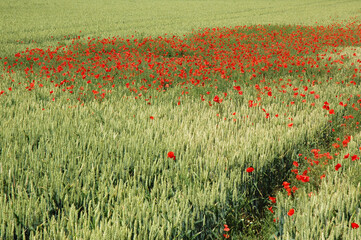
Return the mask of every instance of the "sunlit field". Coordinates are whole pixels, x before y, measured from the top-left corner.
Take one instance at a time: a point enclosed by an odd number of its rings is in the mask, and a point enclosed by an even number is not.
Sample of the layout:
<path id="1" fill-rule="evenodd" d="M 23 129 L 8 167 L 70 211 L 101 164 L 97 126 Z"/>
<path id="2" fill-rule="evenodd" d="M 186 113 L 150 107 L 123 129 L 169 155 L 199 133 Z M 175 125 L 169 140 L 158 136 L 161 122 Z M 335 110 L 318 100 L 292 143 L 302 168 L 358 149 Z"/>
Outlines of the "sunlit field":
<path id="1" fill-rule="evenodd" d="M 1 31 L 0 53 L 0 239 L 301 239 L 359 239 L 361 219 L 361 136 L 360 129 L 361 89 L 360 85 L 361 69 L 361 4 L 357 1 L 252 1 L 126 1 L 87 1 L 76 3 L 69 1 L 1 1 L 0 6 Z"/>

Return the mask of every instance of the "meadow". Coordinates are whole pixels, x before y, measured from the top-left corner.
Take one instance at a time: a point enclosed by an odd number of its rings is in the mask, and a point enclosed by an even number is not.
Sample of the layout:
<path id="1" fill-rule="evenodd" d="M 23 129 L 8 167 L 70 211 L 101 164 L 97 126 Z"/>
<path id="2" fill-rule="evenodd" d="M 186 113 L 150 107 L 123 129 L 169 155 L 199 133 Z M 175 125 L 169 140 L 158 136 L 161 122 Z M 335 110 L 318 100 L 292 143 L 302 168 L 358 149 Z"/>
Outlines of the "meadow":
<path id="1" fill-rule="evenodd" d="M 360 163 L 361 139 L 360 128 L 361 90 L 360 83 L 361 29 L 360 18 L 361 4 L 356 1 L 251 1 L 82 1 L 1 1 L 0 6 L 1 31 L 0 55 L 0 239 L 357 239 L 361 234 L 361 190 Z"/>

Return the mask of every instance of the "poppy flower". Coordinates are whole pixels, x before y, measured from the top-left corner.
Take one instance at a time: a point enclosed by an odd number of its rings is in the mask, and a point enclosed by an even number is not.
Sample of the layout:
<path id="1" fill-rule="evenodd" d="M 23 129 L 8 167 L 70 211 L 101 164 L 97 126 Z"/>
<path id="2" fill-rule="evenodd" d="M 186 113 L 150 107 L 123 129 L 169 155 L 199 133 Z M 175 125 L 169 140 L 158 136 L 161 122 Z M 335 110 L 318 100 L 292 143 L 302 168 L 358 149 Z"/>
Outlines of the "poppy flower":
<path id="1" fill-rule="evenodd" d="M 152 116 L 150 116 L 150 119 L 153 120 L 155 118 Z"/>
<path id="2" fill-rule="evenodd" d="M 224 225 L 224 231 L 226 231 L 227 232 L 231 230 L 229 228 L 228 225 Z"/>
<path id="3" fill-rule="evenodd" d="M 332 146 L 337 149 L 338 148 L 341 146 L 337 143 L 333 143 Z"/>
<path id="4" fill-rule="evenodd" d="M 349 152 L 348 154 L 344 155 L 344 159 L 347 159 L 349 156 Z"/>
<path id="5" fill-rule="evenodd" d="M 293 123 L 289 123 L 288 126 L 288 127 L 292 127 L 293 125 Z"/>
<path id="6" fill-rule="evenodd" d="M 289 183 L 285 181 L 286 182 L 283 182 L 282 186 L 283 185 L 285 189 L 289 188 L 290 183 Z"/>
<path id="7" fill-rule="evenodd" d="M 174 161 L 176 158 L 174 154 L 174 152 L 170 151 L 172 152 L 168 152 L 168 158 L 173 158 Z"/>
<path id="8" fill-rule="evenodd" d="M 227 234 L 223 234 L 224 238 L 227 238 L 227 240 L 230 236 Z"/>
<path id="9" fill-rule="evenodd" d="M 220 103 L 224 100 L 222 99 L 220 99 L 218 95 L 216 95 L 213 100 L 215 102 Z"/>
<path id="10" fill-rule="evenodd" d="M 269 196 L 269 200 L 273 203 L 275 204 L 276 202 L 276 198 L 274 197 Z"/>
<path id="11" fill-rule="evenodd" d="M 293 165 L 296 167 L 300 166 L 299 165 L 297 161 L 293 161 Z"/>
<path id="12" fill-rule="evenodd" d="M 352 161 L 354 161 L 360 158 L 356 155 L 353 155 L 351 158 Z"/>
<path id="13" fill-rule="evenodd" d="M 290 216 L 292 216 L 294 214 L 295 210 L 294 209 L 290 209 L 288 213 L 286 213 Z"/>
<path id="14" fill-rule="evenodd" d="M 338 171 L 341 166 L 341 164 L 339 163 L 335 166 L 335 170 Z"/>
<path id="15" fill-rule="evenodd" d="M 354 229 L 360 228 L 358 227 L 360 226 L 356 223 L 351 223 L 351 227 Z"/>
<path id="16" fill-rule="evenodd" d="M 305 175 L 298 175 L 297 174 L 296 179 L 300 181 L 305 182 L 305 183 L 310 181 L 310 177 Z"/>
<path id="17" fill-rule="evenodd" d="M 250 173 L 254 171 L 254 168 L 252 167 L 250 167 L 245 170 L 249 173 Z"/>

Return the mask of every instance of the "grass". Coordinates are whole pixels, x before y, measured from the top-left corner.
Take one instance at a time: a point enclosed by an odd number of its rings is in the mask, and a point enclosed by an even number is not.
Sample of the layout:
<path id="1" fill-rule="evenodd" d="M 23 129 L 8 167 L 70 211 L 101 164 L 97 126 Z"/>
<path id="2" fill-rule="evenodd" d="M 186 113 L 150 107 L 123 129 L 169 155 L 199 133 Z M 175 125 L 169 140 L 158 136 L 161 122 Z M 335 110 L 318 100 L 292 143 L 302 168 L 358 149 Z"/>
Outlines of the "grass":
<path id="1" fill-rule="evenodd" d="M 358 64 L 359 28 L 353 17 L 358 13 L 355 2 L 345 3 L 334 1 L 312 2 L 274 1 L 264 8 L 265 1 L 245 2 L 218 2 L 192 1 L 187 3 L 176 1 L 106 3 L 34 2 L 21 2 L 4 2 L 2 19 L 13 22 L 12 27 L 2 28 L 5 37 L 0 40 L 0 65 L 2 69 L 0 81 L 0 212 L 0 238 L 51 239 L 79 238 L 84 239 L 106 238 L 111 239 L 218 239 L 230 236 L 235 239 L 299 239 L 336 238 L 355 239 L 360 230 L 351 228 L 350 223 L 360 223 L 358 161 L 342 158 L 346 153 L 357 154 L 361 142 L 358 132 L 360 95 L 359 73 L 354 71 Z M 295 161 L 300 162 L 299 173 L 307 169 L 311 182 L 299 182 L 292 171 Z M 324 167 L 301 160 L 300 153 L 315 161 L 334 156 Z M 281 188 L 284 181 L 299 189 L 288 194 Z M 346 136 L 352 136 L 346 147 L 334 148 L 336 142 L 341 143 Z M 313 148 L 328 154 L 322 157 L 310 153 Z M 269 196 L 276 196 L 277 204 L 270 205 Z M 333 170 L 337 162 L 343 164 L 340 171 Z M 286 215 L 290 208 L 296 209 L 294 216 Z M 330 28 L 312 26 L 316 21 Z M 174 152 L 175 159 L 167 157 L 169 152 Z M 326 175 L 325 181 L 318 180 L 322 173 Z M 274 206 L 274 215 L 266 209 Z M 316 197 L 307 197 L 311 190 Z M 224 231 L 226 223 L 231 231 Z M 311 13 L 321 13 L 316 18 Z M 254 172 L 246 171 L 253 166 Z M 190 32 L 201 27 L 208 28 Z"/>

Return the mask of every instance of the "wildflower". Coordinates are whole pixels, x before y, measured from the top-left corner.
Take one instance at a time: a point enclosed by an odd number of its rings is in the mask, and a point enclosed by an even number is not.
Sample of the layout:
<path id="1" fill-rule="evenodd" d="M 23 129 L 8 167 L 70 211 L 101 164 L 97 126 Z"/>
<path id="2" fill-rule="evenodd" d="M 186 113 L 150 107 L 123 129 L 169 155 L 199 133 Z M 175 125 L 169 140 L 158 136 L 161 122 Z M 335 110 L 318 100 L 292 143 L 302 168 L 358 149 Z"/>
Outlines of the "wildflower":
<path id="1" fill-rule="evenodd" d="M 172 152 L 168 152 L 168 158 L 173 158 L 174 161 L 176 158 L 174 154 L 174 152 L 170 151 Z"/>
<path id="2" fill-rule="evenodd" d="M 276 202 L 276 198 L 274 197 L 269 196 L 269 200 L 273 203 L 275 204 Z"/>
<path id="3" fill-rule="evenodd" d="M 220 103 L 224 100 L 222 99 L 220 99 L 218 95 L 216 95 L 213 100 L 215 102 Z"/>
<path id="4" fill-rule="evenodd" d="M 360 228 L 358 227 L 360 226 L 356 223 L 351 223 L 351 227 L 354 229 Z"/>
<path id="5" fill-rule="evenodd" d="M 286 213 L 290 216 L 292 216 L 294 214 L 295 210 L 294 209 L 290 209 L 288 213 Z"/>
<path id="6" fill-rule="evenodd" d="M 335 170 L 338 171 L 341 166 L 341 164 L 339 163 L 335 166 Z"/>

